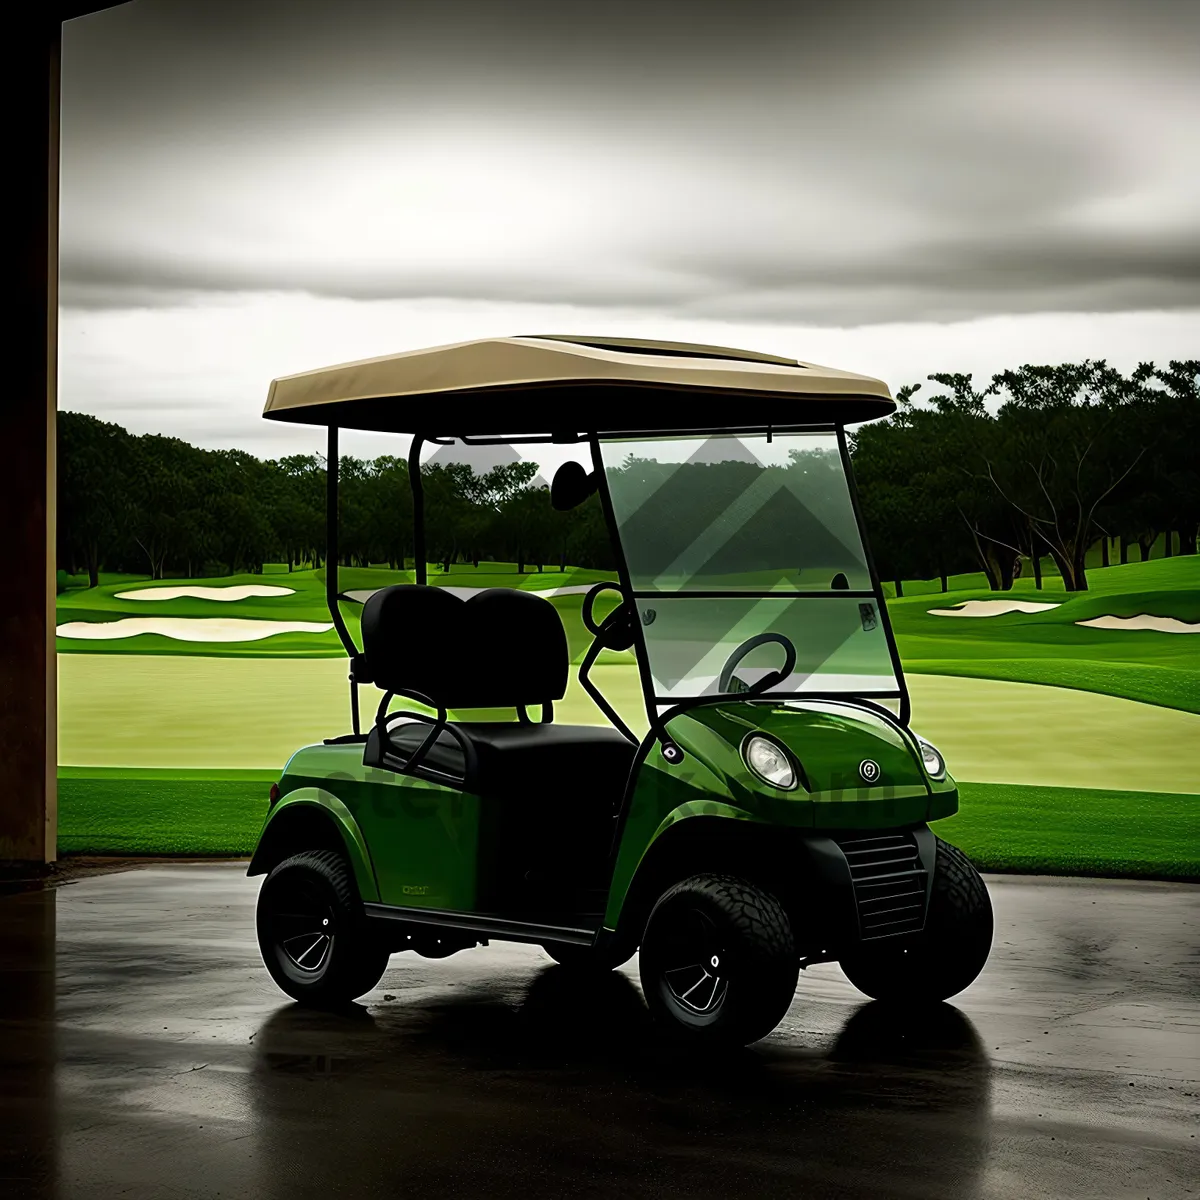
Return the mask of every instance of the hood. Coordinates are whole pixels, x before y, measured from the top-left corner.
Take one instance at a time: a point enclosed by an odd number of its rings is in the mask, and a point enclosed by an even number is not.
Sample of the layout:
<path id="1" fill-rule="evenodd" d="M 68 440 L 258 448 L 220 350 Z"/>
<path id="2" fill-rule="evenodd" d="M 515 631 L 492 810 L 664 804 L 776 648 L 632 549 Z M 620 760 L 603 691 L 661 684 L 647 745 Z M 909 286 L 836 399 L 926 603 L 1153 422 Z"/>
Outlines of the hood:
<path id="1" fill-rule="evenodd" d="M 868 788 L 929 787 L 912 735 L 877 711 L 848 701 L 799 700 L 720 703 L 691 709 L 671 722 L 673 735 L 678 721 L 696 722 L 740 752 L 741 741 L 754 732 L 763 733 L 784 744 L 801 767 L 802 783 L 809 792 L 840 792 Z"/>

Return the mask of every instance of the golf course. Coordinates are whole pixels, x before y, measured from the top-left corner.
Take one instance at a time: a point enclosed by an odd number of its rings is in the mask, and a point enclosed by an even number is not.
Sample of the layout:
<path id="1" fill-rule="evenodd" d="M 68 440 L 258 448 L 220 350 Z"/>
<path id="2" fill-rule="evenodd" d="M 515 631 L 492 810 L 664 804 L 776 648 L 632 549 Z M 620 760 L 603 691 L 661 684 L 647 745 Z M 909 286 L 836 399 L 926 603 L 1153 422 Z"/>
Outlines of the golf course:
<path id="1" fill-rule="evenodd" d="M 1089 591 L 1069 594 L 1053 573 L 1035 590 L 1032 579 L 1018 579 L 1006 593 L 989 590 L 983 576 L 952 576 L 947 593 L 915 580 L 888 603 L 913 702 L 913 727 L 942 750 L 961 788 L 961 812 L 936 828 L 986 869 L 1172 878 L 1200 876 L 1200 636 L 1200 557 L 1188 555 L 1089 570 Z M 293 749 L 349 729 L 345 657 L 326 610 L 324 571 L 266 567 L 259 573 L 182 581 L 126 575 L 61 580 L 58 600 L 60 847 L 61 853 L 207 855 L 249 853 L 265 813 L 267 790 Z M 579 617 L 583 590 L 607 574 L 591 570 L 518 571 L 515 562 L 430 568 L 430 583 L 451 588 L 517 587 L 547 596 L 562 616 L 576 664 L 590 641 Z M 645 729 L 632 655 L 605 652 L 594 672 L 595 681 L 632 726 Z M 412 579 L 412 572 L 372 567 L 340 569 L 343 612 L 355 634 L 361 598 L 377 587 Z M 577 724 L 604 720 L 574 680 L 556 719 Z M 379 693 L 364 686 L 361 707 L 373 713 Z"/>

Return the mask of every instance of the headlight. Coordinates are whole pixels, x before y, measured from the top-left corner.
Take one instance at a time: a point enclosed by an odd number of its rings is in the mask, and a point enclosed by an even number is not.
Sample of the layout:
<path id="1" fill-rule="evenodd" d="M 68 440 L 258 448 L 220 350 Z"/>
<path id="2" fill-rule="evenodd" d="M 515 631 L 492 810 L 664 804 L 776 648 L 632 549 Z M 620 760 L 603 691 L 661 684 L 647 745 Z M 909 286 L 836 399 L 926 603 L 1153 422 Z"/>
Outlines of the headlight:
<path id="1" fill-rule="evenodd" d="M 776 743 L 762 735 L 755 735 L 748 738 L 743 745 L 743 758 L 752 771 L 765 781 L 775 787 L 784 790 L 794 789 L 796 785 L 796 772 L 786 752 Z"/>
<path id="2" fill-rule="evenodd" d="M 944 778 L 946 773 L 946 767 L 940 752 L 931 744 L 918 736 L 918 741 L 924 766 L 929 776 L 935 780 Z"/>

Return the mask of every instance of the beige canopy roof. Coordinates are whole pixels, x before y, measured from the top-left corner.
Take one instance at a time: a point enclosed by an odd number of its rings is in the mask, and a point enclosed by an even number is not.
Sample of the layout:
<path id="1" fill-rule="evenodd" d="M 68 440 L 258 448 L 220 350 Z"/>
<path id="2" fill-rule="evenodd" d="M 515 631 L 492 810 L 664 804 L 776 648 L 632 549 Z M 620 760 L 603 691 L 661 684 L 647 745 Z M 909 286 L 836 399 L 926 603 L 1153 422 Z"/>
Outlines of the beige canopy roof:
<path id="1" fill-rule="evenodd" d="M 271 384 L 263 416 L 275 420 L 431 436 L 512 435 L 609 430 L 629 431 L 728 427 L 752 425 L 848 424 L 889 414 L 896 408 L 886 384 L 873 378 L 804 362 L 723 347 L 626 339 L 540 335 L 477 340 L 336 365 L 276 379 Z"/>

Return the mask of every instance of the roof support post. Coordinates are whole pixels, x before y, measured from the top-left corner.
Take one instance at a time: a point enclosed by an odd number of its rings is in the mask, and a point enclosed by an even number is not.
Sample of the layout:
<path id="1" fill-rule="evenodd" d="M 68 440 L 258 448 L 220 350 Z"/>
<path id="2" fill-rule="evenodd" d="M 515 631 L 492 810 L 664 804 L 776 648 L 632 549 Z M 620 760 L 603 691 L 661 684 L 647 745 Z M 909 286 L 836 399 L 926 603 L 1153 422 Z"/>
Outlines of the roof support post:
<path id="1" fill-rule="evenodd" d="M 413 534 L 415 582 L 420 585 L 427 585 L 427 568 L 424 511 L 424 497 L 420 455 L 425 439 L 422 435 L 415 435 L 411 444 L 408 459 L 408 468 L 413 507 Z"/>
<path id="2" fill-rule="evenodd" d="M 350 687 L 353 733 L 360 734 L 360 723 L 357 684 L 362 673 L 362 665 L 360 655 L 347 627 L 339 605 L 338 569 L 339 563 L 339 515 L 338 510 L 340 457 L 339 450 L 338 427 L 331 424 L 328 428 L 326 496 L 326 594 L 327 604 L 335 629 L 350 658 Z"/>

